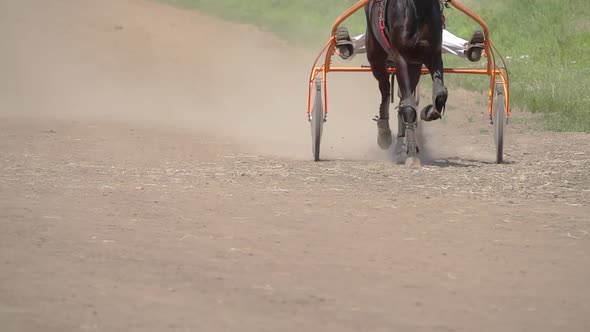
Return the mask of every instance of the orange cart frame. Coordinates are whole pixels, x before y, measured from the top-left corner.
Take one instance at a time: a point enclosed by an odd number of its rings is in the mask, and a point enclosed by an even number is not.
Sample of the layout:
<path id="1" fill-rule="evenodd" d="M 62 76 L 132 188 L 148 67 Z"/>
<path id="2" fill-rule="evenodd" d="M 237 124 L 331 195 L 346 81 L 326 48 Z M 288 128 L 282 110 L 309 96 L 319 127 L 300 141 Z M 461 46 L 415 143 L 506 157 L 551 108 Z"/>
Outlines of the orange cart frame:
<path id="1" fill-rule="evenodd" d="M 449 0 L 450 5 L 465 14 L 478 24 L 483 30 L 485 38 L 485 56 L 488 65 L 484 68 L 444 68 L 445 73 L 457 74 L 486 75 L 490 77 L 489 101 L 488 113 L 492 122 L 492 118 L 494 103 L 494 93 L 497 87 L 503 92 L 504 102 L 504 109 L 506 120 L 510 117 L 510 100 L 509 77 L 506 63 L 498 50 L 490 38 L 489 30 L 484 20 L 457 0 Z M 345 20 L 368 4 L 370 0 L 360 0 L 335 20 L 331 33 L 331 37 L 326 43 L 314 61 L 310 75 L 307 105 L 307 115 L 310 122 L 312 117 L 312 95 L 318 83 L 317 80 L 321 80 L 321 87 L 323 91 L 323 103 L 324 117 L 323 121 L 327 121 L 328 107 L 327 76 L 328 72 L 371 72 L 370 67 L 333 67 L 331 61 L 336 49 L 336 33 L 337 29 Z M 324 54 L 324 64 L 318 67 L 318 63 L 322 57 Z M 429 74 L 428 70 L 424 67 L 421 74 Z M 497 57 L 501 60 L 503 67 L 498 66 Z M 395 75 L 395 69 L 390 67 L 389 72 Z"/>

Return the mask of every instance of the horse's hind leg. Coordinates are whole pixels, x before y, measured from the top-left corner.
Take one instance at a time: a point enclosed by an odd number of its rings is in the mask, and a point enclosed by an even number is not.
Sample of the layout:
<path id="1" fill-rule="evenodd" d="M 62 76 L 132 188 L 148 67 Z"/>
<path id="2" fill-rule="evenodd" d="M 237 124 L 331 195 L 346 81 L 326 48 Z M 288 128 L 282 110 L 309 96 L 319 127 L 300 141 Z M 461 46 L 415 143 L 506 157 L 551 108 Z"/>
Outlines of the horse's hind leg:
<path id="1" fill-rule="evenodd" d="M 386 62 L 388 55 L 380 46 L 371 32 L 369 31 L 367 35 L 367 57 L 371 67 L 373 75 L 378 82 L 381 95 L 381 102 L 379 110 L 379 115 L 376 119 L 378 128 L 378 144 L 381 149 L 388 149 L 392 143 L 392 136 L 389 124 L 389 105 L 390 89 L 389 74 L 386 66 Z"/>
<path id="2" fill-rule="evenodd" d="M 421 118 L 425 121 L 433 121 L 441 118 L 445 108 L 448 95 L 448 90 L 444 84 L 443 69 L 443 63 L 441 54 L 438 53 L 433 56 L 431 61 L 426 64 L 431 74 L 433 82 L 433 105 L 426 106 L 421 112 Z"/>

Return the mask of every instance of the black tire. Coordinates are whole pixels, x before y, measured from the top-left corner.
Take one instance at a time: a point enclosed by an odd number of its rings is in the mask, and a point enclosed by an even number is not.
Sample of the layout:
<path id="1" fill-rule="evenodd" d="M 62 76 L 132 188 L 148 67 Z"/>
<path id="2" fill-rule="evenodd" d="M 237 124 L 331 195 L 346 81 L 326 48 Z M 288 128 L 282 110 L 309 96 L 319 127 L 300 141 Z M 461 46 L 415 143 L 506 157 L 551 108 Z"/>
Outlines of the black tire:
<path id="1" fill-rule="evenodd" d="M 320 160 L 320 150 L 324 119 L 324 115 L 322 95 L 322 81 L 318 78 L 316 81 L 316 89 L 314 105 L 312 110 L 311 117 L 310 122 L 311 120 L 312 149 L 313 157 L 316 162 Z"/>
<path id="2" fill-rule="evenodd" d="M 504 133 L 504 129 L 507 123 L 506 122 L 505 103 L 503 90 L 501 85 L 497 85 L 494 98 L 494 104 L 492 116 L 494 129 L 494 140 L 496 148 L 496 163 L 499 164 L 503 163 Z"/>

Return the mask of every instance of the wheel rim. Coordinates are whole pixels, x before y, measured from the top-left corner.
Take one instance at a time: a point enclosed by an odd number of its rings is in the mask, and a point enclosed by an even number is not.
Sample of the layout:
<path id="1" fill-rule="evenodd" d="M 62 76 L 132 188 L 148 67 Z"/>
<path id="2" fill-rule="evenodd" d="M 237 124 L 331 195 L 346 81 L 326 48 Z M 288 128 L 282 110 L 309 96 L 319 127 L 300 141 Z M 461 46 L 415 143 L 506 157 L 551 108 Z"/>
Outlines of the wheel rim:
<path id="1" fill-rule="evenodd" d="M 312 150 L 314 161 L 319 161 L 320 157 L 320 150 L 321 140 L 324 118 L 323 103 L 322 99 L 321 86 L 321 81 L 319 78 L 316 82 L 316 93 L 315 97 L 314 106 L 311 114 Z"/>
<path id="2" fill-rule="evenodd" d="M 498 164 L 503 162 L 504 129 L 506 122 L 505 106 L 504 101 L 503 94 L 500 86 L 496 86 L 495 97 L 493 113 L 494 131 L 494 141 L 496 148 L 496 161 Z"/>

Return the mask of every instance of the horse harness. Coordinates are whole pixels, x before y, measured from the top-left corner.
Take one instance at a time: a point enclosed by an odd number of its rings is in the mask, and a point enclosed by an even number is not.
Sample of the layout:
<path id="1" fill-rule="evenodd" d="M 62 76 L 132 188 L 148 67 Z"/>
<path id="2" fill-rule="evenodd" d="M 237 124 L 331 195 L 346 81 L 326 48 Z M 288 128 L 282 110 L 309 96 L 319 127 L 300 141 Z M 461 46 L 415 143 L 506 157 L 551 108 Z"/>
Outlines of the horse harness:
<path id="1" fill-rule="evenodd" d="M 389 54 L 392 54 L 392 47 L 390 43 L 390 33 L 386 25 L 386 11 L 388 0 L 374 0 L 369 2 L 367 9 L 367 19 L 376 14 L 373 11 L 373 6 L 376 5 L 378 6 L 376 20 L 369 20 L 369 22 L 374 22 L 372 27 L 378 29 L 379 33 L 379 36 L 376 36 L 379 43 Z M 444 8 L 448 8 L 450 7 L 449 3 L 453 0 L 439 0 L 443 27 L 444 30 L 446 27 L 446 20 L 445 16 L 443 12 Z M 375 29 L 372 31 L 376 31 Z"/>

